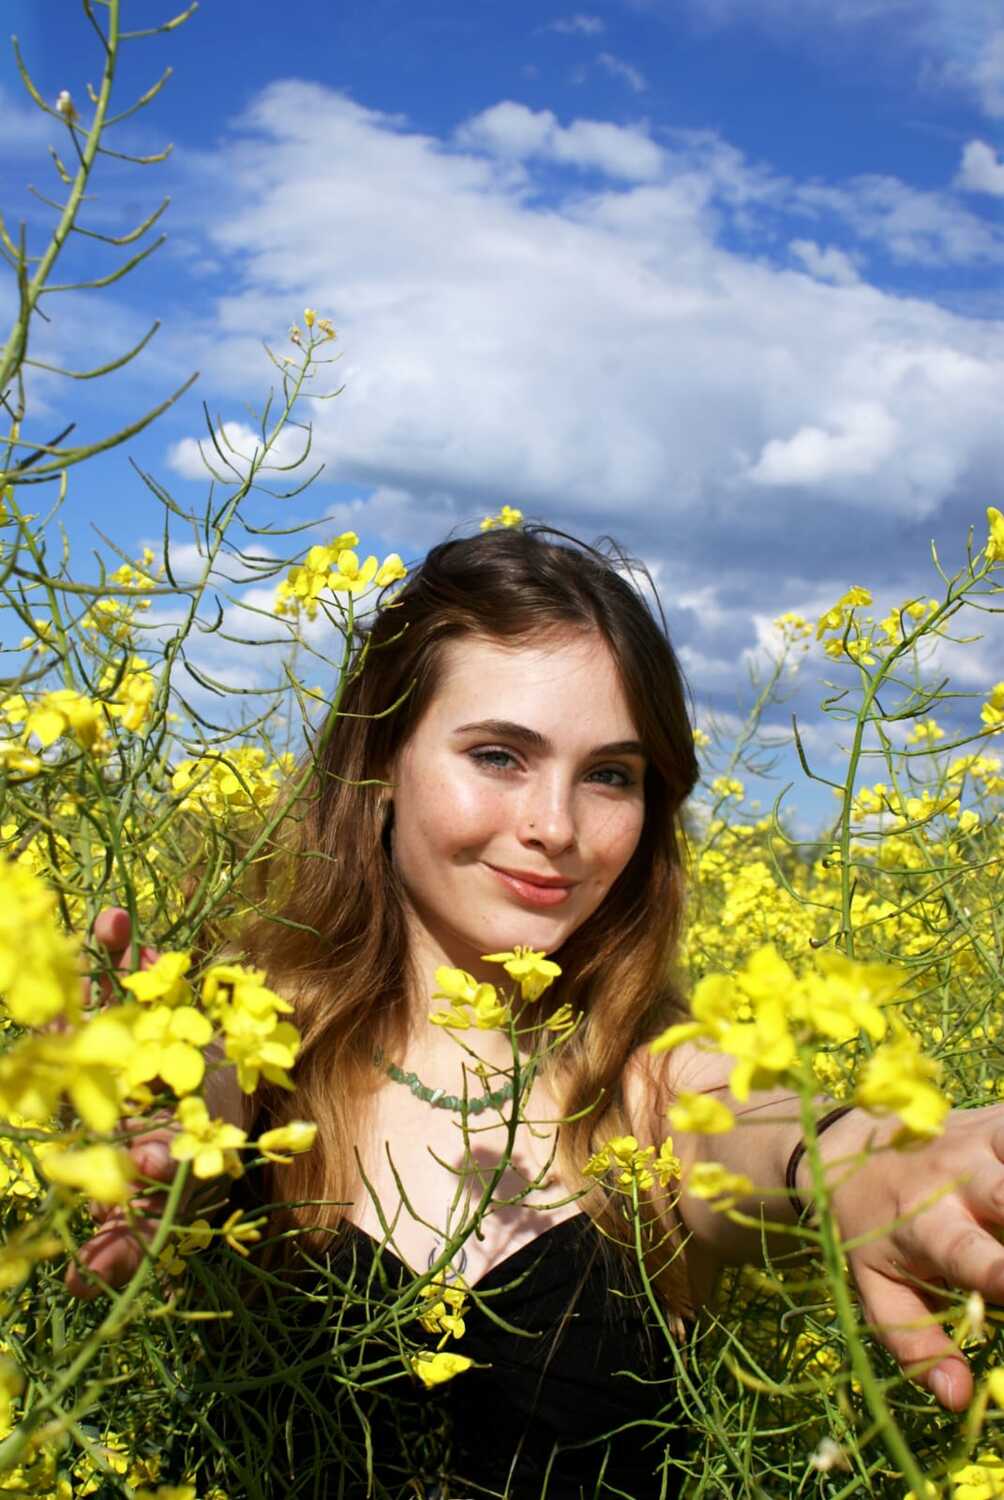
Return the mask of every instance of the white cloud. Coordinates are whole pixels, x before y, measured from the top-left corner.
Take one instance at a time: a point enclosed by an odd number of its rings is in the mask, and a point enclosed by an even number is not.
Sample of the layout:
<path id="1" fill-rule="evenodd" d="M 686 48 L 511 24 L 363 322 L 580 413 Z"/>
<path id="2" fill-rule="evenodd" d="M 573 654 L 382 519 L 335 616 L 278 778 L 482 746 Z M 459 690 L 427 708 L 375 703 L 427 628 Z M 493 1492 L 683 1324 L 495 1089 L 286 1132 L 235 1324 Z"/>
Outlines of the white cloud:
<path id="1" fill-rule="evenodd" d="M 777 547 L 798 551 L 804 531 L 792 521 L 790 488 L 800 474 L 842 512 L 918 519 L 960 495 L 989 486 L 1002 454 L 998 404 L 1004 369 L 999 328 L 868 284 L 826 284 L 761 257 L 762 239 L 746 254 L 734 249 L 733 214 L 797 203 L 799 191 L 715 138 L 675 141 L 663 152 L 639 131 L 604 126 L 618 152 L 651 151 L 646 181 L 617 178 L 591 186 L 557 172 L 556 157 L 584 138 L 549 114 L 509 103 L 485 112 L 450 141 L 430 137 L 320 86 L 286 83 L 268 88 L 198 183 L 216 206 L 203 231 L 230 268 L 230 289 L 208 330 L 189 330 L 208 390 L 255 396 L 269 373 L 253 336 L 281 337 L 292 311 L 308 303 L 336 319 L 346 389 L 338 401 L 315 407 L 315 452 L 338 482 L 397 493 L 401 526 L 415 526 L 424 507 L 446 525 L 497 509 L 504 499 L 532 514 L 620 531 L 644 554 L 692 555 L 703 537 L 725 548 L 730 566 L 753 570 Z M 748 526 L 756 515 L 756 538 L 732 550 L 737 520 Z M 393 504 L 383 497 L 379 506 L 391 527 Z"/>
<path id="2" fill-rule="evenodd" d="M 612 76 L 625 83 L 634 92 L 639 93 L 648 90 L 648 82 L 641 70 L 619 57 L 609 52 L 604 51 L 597 55 L 597 63 Z"/>
<path id="3" fill-rule="evenodd" d="M 43 114 L 33 105 L 21 103 L 0 83 L 0 119 L 4 123 L 0 135 L 0 155 L 18 156 L 22 152 L 44 147 L 51 139 L 58 139 L 60 128 L 51 118 Z"/>
<path id="4" fill-rule="evenodd" d="M 361 547 L 367 550 L 376 544 L 374 538 L 383 539 L 387 545 L 407 556 L 420 556 L 456 529 L 467 525 L 477 518 L 454 498 L 443 494 L 419 499 L 407 490 L 391 486 L 378 486 L 370 496 L 337 503 L 329 507 L 325 514 L 332 531 L 355 530 L 361 539 Z M 490 511 L 487 503 L 483 513 Z M 491 504 L 492 512 L 499 507 Z"/>
<path id="5" fill-rule="evenodd" d="M 234 482 L 245 475 L 250 462 L 263 446 L 261 434 L 238 422 L 223 422 L 215 443 L 208 433 L 200 438 L 186 437 L 173 444 L 167 452 L 167 465 L 184 479 L 209 481 L 214 474 L 227 482 Z M 268 462 L 261 471 L 263 482 L 274 479 L 276 466 L 290 462 L 304 451 L 304 436 L 287 427 L 272 446 Z"/>
<path id="6" fill-rule="evenodd" d="M 834 246 L 821 247 L 814 240 L 794 239 L 789 244 L 789 249 L 802 263 L 809 272 L 818 279 L 837 285 L 852 285 L 862 280 L 852 258 L 845 252 Z"/>
<path id="7" fill-rule="evenodd" d="M 641 128 L 624 127 L 596 120 L 575 120 L 568 126 L 561 126 L 551 110 L 534 111 L 519 103 L 507 101 L 494 106 L 471 118 L 456 132 L 459 145 L 487 151 L 503 159 L 522 161 L 534 158 L 567 166 L 597 170 L 614 179 L 629 181 L 651 181 L 663 171 L 664 153 Z"/>
<path id="8" fill-rule="evenodd" d="M 1004 118 L 1004 27 L 1000 27 L 986 39 L 972 70 L 972 76 L 982 108 L 989 117 L 996 119 Z"/>
<path id="9" fill-rule="evenodd" d="M 605 23 L 600 16 L 581 13 L 577 13 L 569 17 L 558 18 L 547 25 L 544 29 L 565 35 L 578 35 L 593 36 L 602 34 L 606 30 Z"/>
<path id="10" fill-rule="evenodd" d="M 999 160 L 996 152 L 992 146 L 980 140 L 971 140 L 964 148 L 957 180 L 958 186 L 970 192 L 1004 197 L 1004 161 Z"/>
<path id="11" fill-rule="evenodd" d="M 857 478 L 873 475 L 896 450 L 899 434 L 896 422 L 879 404 L 861 402 L 834 413 L 830 431 L 815 425 L 804 425 L 789 439 L 772 439 L 764 446 L 759 459 L 748 476 L 759 485 L 814 485 L 833 479 Z"/>
<path id="12" fill-rule="evenodd" d="M 840 185 L 811 182 L 792 188 L 792 206 L 801 209 L 808 217 L 832 215 L 864 242 L 879 245 L 892 260 L 907 265 L 932 267 L 998 264 L 1002 248 L 1002 233 L 983 218 L 960 205 L 950 194 L 916 189 L 897 178 L 866 173 Z"/>

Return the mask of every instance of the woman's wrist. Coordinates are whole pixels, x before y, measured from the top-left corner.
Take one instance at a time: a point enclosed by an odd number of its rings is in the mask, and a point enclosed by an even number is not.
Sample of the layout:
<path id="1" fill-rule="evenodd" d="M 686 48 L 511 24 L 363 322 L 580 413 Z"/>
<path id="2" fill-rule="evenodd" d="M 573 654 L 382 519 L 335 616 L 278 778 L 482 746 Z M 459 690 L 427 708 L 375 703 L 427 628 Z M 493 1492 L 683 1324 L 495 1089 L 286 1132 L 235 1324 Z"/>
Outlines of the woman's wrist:
<path id="1" fill-rule="evenodd" d="M 800 1133 L 796 1143 L 788 1156 L 785 1173 L 785 1186 L 796 1220 L 803 1221 L 811 1215 L 813 1175 L 807 1140 L 804 1133 Z M 821 1138 L 835 1127 L 852 1112 L 854 1106 L 848 1103 L 834 1104 L 818 1117 L 815 1126 L 816 1139 L 821 1143 Z"/>
<path id="2" fill-rule="evenodd" d="M 816 1129 L 819 1154 L 824 1166 L 828 1185 L 831 1191 L 842 1185 L 844 1173 L 834 1174 L 831 1168 L 844 1164 L 848 1166 L 867 1149 L 885 1146 L 895 1133 L 898 1123 L 895 1119 L 879 1120 L 859 1107 L 835 1104 L 832 1100 L 820 1100 Z M 811 1161 L 803 1137 L 791 1153 L 797 1157 L 791 1184 L 793 1188 L 792 1209 L 796 1208 L 796 1196 L 810 1214 L 813 1197 L 813 1177 Z"/>

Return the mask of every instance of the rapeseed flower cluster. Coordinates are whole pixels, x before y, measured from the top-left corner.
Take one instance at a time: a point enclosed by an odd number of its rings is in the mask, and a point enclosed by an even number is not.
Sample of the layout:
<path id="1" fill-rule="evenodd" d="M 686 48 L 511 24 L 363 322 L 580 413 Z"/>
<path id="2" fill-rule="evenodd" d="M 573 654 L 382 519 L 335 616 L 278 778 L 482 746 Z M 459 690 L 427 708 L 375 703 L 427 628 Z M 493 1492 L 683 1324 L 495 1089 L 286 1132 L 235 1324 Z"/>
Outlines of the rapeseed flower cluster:
<path id="1" fill-rule="evenodd" d="M 454 1030 L 478 1029 L 489 1030 L 507 1026 L 510 1018 L 509 1008 L 506 1002 L 499 998 L 496 987 L 488 983 L 478 982 L 467 971 L 440 965 L 435 974 L 438 987 L 431 998 L 449 1001 L 448 1009 L 430 1012 L 429 1020 L 435 1025 Z"/>
<path id="2" fill-rule="evenodd" d="M 650 1046 L 656 1056 L 689 1041 L 734 1058 L 729 1087 L 737 1099 L 747 1101 L 751 1091 L 789 1085 L 797 1088 L 807 1052 L 823 1044 L 845 1045 L 861 1036 L 877 1046 L 860 1073 L 854 1101 L 875 1114 L 897 1114 L 903 1125 L 902 1139 L 938 1134 L 950 1104 L 936 1084 L 941 1068 L 923 1054 L 898 1017 L 889 1020 L 888 1007 L 902 987 L 906 976 L 893 966 L 855 961 L 830 950 L 816 951 L 812 967 L 797 973 L 772 944 L 755 950 L 735 975 L 708 975 L 695 986 L 691 1002 L 691 1020 L 669 1026 Z"/>
<path id="3" fill-rule="evenodd" d="M 182 807 L 223 820 L 231 816 L 250 811 L 262 812 L 275 802 L 281 785 L 294 769 L 294 757 L 287 753 L 270 761 L 261 747 L 245 746 L 216 754 L 207 753 L 196 759 L 186 759 L 175 768 L 171 780 L 172 791 L 180 795 Z"/>
<path id="4" fill-rule="evenodd" d="M 245 1131 L 212 1119 L 197 1092 L 204 1078 L 209 1045 L 221 1040 L 224 1059 L 235 1067 L 240 1088 L 253 1093 L 261 1076 L 286 1088 L 299 1045 L 297 1029 L 283 1018 L 293 1007 L 265 986 L 261 972 L 236 964 L 211 965 L 203 977 L 198 1005 L 189 980 L 189 954 L 165 952 L 147 969 L 120 979 L 126 1001 L 106 1010 L 83 1009 L 77 945 L 59 931 L 53 895 L 29 869 L 0 858 L 0 992 L 3 1020 L 17 1032 L 0 1057 L 0 1107 L 10 1132 L 0 1162 L 10 1196 L 36 1201 L 39 1169 L 49 1183 L 106 1204 L 126 1202 L 134 1188 L 131 1158 L 113 1138 L 123 1114 L 152 1102 L 154 1086 L 173 1092 L 179 1129 L 171 1145 L 176 1160 L 192 1162 L 195 1176 L 240 1175 L 239 1149 L 248 1146 Z M 279 1162 L 312 1146 L 316 1127 L 297 1120 L 262 1136 L 262 1153 Z M 51 1126 L 65 1100 L 89 1132 L 106 1139 L 87 1141 Z M 6 1266 L 32 1262 L 28 1238 L 7 1254 Z M 31 1142 L 33 1155 L 25 1158 L 21 1139 Z"/>
<path id="5" fill-rule="evenodd" d="M 613 1185 L 630 1193 L 635 1186 L 639 1192 L 650 1192 L 658 1182 L 663 1189 L 680 1177 L 681 1163 L 673 1148 L 673 1141 L 670 1136 L 663 1141 L 657 1153 L 654 1145 L 641 1147 L 633 1134 L 610 1138 L 605 1145 L 588 1160 L 583 1169 L 585 1176 L 602 1179 L 609 1175 Z"/>
<path id="6" fill-rule="evenodd" d="M 379 564 L 374 554 L 361 561 L 355 550 L 360 540 L 356 532 L 346 531 L 326 545 L 316 545 L 310 549 L 304 562 L 291 568 L 286 578 L 278 585 L 273 608 L 277 614 L 297 616 L 302 613 L 312 622 L 324 595 L 359 595 L 373 588 L 383 588 L 406 577 L 407 571 L 398 553 L 391 553 Z"/>
<path id="7" fill-rule="evenodd" d="M 499 528 L 505 529 L 519 527 L 522 523 L 524 518 L 522 510 L 505 504 L 501 507 L 500 511 L 492 515 L 485 516 L 480 523 L 481 532 Z"/>
<path id="8" fill-rule="evenodd" d="M 419 1319 L 421 1325 L 428 1333 L 442 1334 L 437 1348 L 442 1349 L 451 1337 L 459 1339 L 465 1335 L 464 1313 L 468 1299 L 468 1289 L 462 1277 L 456 1277 L 448 1282 L 441 1273 L 421 1289 L 426 1302 Z"/>

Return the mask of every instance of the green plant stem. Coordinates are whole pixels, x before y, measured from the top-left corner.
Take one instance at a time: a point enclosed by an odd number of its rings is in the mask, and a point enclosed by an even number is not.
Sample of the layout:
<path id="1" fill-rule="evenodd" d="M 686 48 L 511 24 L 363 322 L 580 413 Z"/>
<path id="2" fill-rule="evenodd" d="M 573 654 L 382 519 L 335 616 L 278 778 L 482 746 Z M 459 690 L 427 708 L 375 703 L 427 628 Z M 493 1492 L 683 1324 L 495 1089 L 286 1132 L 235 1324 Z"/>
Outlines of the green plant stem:
<path id="1" fill-rule="evenodd" d="M 891 1457 L 918 1497 L 925 1495 L 925 1480 L 889 1408 L 866 1351 L 845 1264 L 844 1252 L 832 1210 L 832 1198 L 815 1130 L 816 1106 L 811 1090 L 805 1089 L 800 1096 L 801 1122 L 812 1179 L 813 1197 L 819 1217 L 818 1235 L 826 1277 L 848 1352 L 851 1366 L 878 1433 Z"/>
<path id="2" fill-rule="evenodd" d="M 174 1226 L 175 1219 L 189 1175 L 188 1163 L 181 1163 L 166 1196 L 163 1213 L 141 1263 L 126 1287 L 117 1294 L 110 1312 L 84 1342 L 78 1354 L 53 1382 L 31 1410 L 0 1445 L 0 1473 L 16 1464 L 44 1417 L 58 1405 L 67 1391 L 80 1377 L 105 1345 L 120 1336 Z"/>

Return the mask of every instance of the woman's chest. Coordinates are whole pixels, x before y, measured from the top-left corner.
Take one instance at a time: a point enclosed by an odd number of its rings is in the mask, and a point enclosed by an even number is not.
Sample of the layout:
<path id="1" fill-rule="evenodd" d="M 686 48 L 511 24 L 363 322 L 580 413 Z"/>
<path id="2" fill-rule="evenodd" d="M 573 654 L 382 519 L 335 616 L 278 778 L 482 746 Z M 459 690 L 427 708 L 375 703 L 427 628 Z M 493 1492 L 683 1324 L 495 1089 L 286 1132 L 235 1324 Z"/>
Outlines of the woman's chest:
<path id="1" fill-rule="evenodd" d="M 414 1097 L 405 1087 L 390 1083 L 379 1091 L 368 1114 L 365 1138 L 355 1143 L 363 1185 L 347 1217 L 377 1240 L 387 1239 L 393 1252 L 416 1271 L 423 1272 L 472 1221 L 480 1205 L 490 1208 L 453 1258 L 453 1266 L 470 1284 L 554 1224 L 581 1211 L 582 1205 L 571 1199 L 572 1189 L 561 1181 L 556 1167 L 557 1106 L 538 1080 L 523 1108 L 523 1119 L 511 1130 L 507 1122 L 513 1104 L 465 1116 Z"/>

